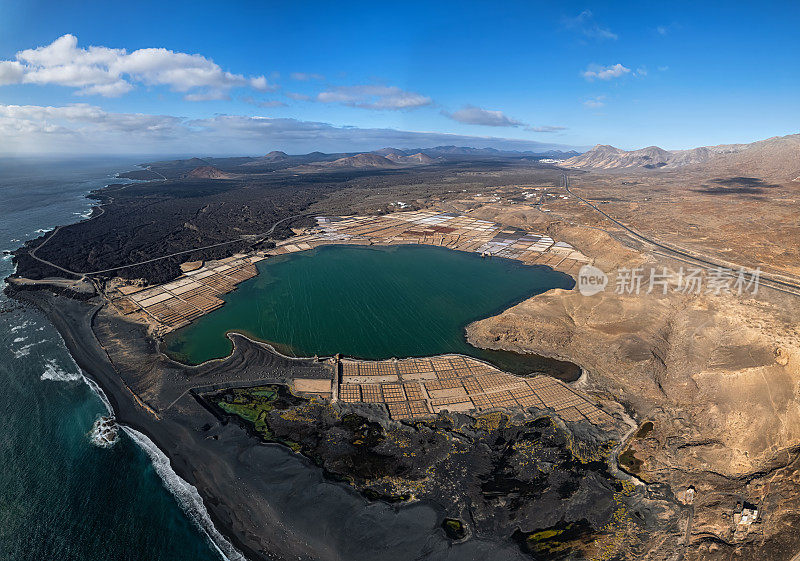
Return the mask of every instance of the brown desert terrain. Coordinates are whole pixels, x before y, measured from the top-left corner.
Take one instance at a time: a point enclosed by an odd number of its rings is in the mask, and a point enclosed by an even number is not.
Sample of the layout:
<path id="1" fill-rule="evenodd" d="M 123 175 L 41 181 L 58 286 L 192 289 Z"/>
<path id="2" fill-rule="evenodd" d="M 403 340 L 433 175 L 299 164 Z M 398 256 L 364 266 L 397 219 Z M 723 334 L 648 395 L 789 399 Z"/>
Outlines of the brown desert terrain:
<path id="1" fill-rule="evenodd" d="M 800 232 L 795 204 L 800 188 L 791 181 L 797 162 L 797 136 L 769 140 L 738 152 L 717 157 L 705 168 L 695 163 L 677 171 L 626 168 L 571 172 L 570 190 L 598 206 L 607 215 L 645 237 L 734 268 L 757 268 L 788 284 L 773 288 L 762 285 L 757 294 L 679 292 L 676 284 L 680 267 L 714 268 L 649 244 L 562 188 L 547 191 L 554 194 L 533 205 L 463 201 L 458 205 L 484 217 L 557 234 L 594 260 L 593 264 L 610 274 L 606 291 L 587 297 L 576 291 L 557 290 L 531 299 L 467 329 L 472 344 L 523 352 L 532 351 L 576 362 L 585 369 L 584 385 L 623 404 L 641 424 L 652 423 L 644 436 L 630 438 L 619 463 L 649 485 L 665 485 L 688 505 L 684 544 L 677 545 L 654 538 L 640 558 L 665 558 L 665 551 L 682 548 L 687 559 L 790 559 L 800 545 L 796 530 L 798 522 L 798 445 L 800 441 L 800 340 L 798 276 Z M 627 268 L 672 272 L 669 288 L 647 292 L 618 294 L 615 287 Z M 741 523 L 742 504 L 757 505 L 758 523 Z M 515 189 L 502 193 L 508 202 Z M 758 153 L 758 166 L 750 157 Z"/>

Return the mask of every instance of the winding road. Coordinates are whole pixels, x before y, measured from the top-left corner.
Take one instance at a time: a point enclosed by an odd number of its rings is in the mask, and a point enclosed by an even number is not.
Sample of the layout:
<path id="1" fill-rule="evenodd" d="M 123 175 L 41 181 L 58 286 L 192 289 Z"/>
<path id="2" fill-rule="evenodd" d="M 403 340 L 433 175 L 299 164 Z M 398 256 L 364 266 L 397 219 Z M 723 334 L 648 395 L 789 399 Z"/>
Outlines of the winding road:
<path id="1" fill-rule="evenodd" d="M 731 269 L 731 263 L 718 262 L 707 257 L 694 254 L 687 250 L 670 246 L 656 240 L 643 235 L 611 216 L 594 204 L 585 199 L 570 189 L 568 174 L 562 172 L 563 186 L 566 192 L 594 210 L 638 240 L 667 252 L 669 256 L 677 258 L 705 268 L 712 268 Z M 759 278 L 759 283 L 775 290 L 796 296 L 800 296 L 800 284 L 778 279 L 761 271 Z M 749 268 L 733 264 L 745 270 Z"/>

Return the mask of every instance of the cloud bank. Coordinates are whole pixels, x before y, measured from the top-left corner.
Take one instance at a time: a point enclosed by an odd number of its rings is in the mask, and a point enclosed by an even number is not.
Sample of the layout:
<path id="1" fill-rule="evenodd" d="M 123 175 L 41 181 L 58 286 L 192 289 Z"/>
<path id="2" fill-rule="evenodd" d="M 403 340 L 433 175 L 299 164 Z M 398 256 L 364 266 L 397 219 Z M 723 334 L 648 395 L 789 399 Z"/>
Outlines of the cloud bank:
<path id="1" fill-rule="evenodd" d="M 395 86 L 375 85 L 356 85 L 352 86 L 339 86 L 327 89 L 316 96 L 315 100 L 324 103 L 337 103 L 348 106 L 366 109 L 385 110 L 406 110 L 431 105 L 433 102 L 431 98 L 411 91 L 407 91 Z"/>
<path id="2" fill-rule="evenodd" d="M 471 105 L 466 105 L 457 111 L 453 112 L 442 111 L 441 114 L 453 120 L 466 124 L 496 127 L 524 127 L 524 130 L 531 132 L 543 132 L 548 133 L 566 130 L 566 127 L 558 126 L 534 126 L 510 117 L 498 110 L 489 110 Z"/>
<path id="3" fill-rule="evenodd" d="M 0 105 L 0 154 L 182 154 L 191 153 L 214 154 L 259 154 L 276 148 L 295 153 L 305 153 L 315 150 L 331 152 L 372 150 L 384 146 L 412 148 L 454 144 L 503 149 L 543 151 L 554 149 L 568 150 L 574 147 L 520 140 L 429 132 L 404 131 L 384 128 L 341 127 L 322 122 L 305 121 L 287 118 L 271 118 L 234 115 L 221 115 L 200 119 L 188 119 L 176 116 L 133 113 L 111 113 L 90 104 L 78 103 L 65 106 Z"/>
<path id="4" fill-rule="evenodd" d="M 525 123 L 509 117 L 499 110 L 487 110 L 471 105 L 467 105 L 457 111 L 450 113 L 443 111 L 442 114 L 455 121 L 467 124 L 500 127 L 512 127 L 523 126 Z"/>

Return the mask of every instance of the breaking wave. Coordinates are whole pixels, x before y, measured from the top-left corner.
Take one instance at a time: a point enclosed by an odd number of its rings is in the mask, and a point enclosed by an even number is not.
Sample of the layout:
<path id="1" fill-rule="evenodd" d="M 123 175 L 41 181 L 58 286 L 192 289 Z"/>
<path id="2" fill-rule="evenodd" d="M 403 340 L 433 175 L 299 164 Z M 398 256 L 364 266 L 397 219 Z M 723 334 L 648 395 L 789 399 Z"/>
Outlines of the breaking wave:
<path id="1" fill-rule="evenodd" d="M 11 328 L 10 331 L 11 333 L 15 333 L 20 330 L 23 329 L 29 325 L 30 325 L 30 321 L 22 321 L 24 322 Z"/>
<path id="2" fill-rule="evenodd" d="M 166 455 L 145 435 L 127 426 L 121 426 L 127 435 L 149 456 L 156 472 L 165 486 L 173 495 L 182 509 L 189 517 L 206 535 L 212 545 L 225 561 L 246 561 L 246 558 L 225 539 L 214 526 L 198 492 L 196 488 L 181 478 L 174 472 Z"/>
<path id="3" fill-rule="evenodd" d="M 40 378 L 44 380 L 68 382 L 75 381 L 79 381 L 84 378 L 83 374 L 79 372 L 68 372 L 59 368 L 58 364 L 55 360 L 51 359 L 46 361 L 45 365 L 45 369 Z"/>
<path id="4" fill-rule="evenodd" d="M 93 380 L 82 374 L 80 375 L 83 380 L 92 390 L 100 399 L 103 403 L 109 415 L 113 415 L 114 411 L 112 406 L 106 395 L 100 386 Z"/>
<path id="5" fill-rule="evenodd" d="M 36 343 L 31 343 L 23 346 L 18 349 L 12 351 L 15 358 L 19 359 L 30 355 L 31 349 Z"/>

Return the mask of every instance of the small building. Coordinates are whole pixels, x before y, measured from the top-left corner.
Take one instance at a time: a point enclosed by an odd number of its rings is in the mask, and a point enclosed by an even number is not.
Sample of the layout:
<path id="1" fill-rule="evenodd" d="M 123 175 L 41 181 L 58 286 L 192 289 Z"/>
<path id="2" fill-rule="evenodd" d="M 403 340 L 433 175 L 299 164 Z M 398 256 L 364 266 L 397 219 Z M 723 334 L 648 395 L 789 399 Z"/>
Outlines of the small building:
<path id="1" fill-rule="evenodd" d="M 693 503 L 695 495 L 695 487 L 690 485 L 685 491 L 684 494 L 684 504 L 690 505 Z"/>
<path id="2" fill-rule="evenodd" d="M 737 502 L 734 514 L 734 522 L 739 525 L 750 525 L 758 520 L 759 512 L 757 506 L 747 502 L 742 502 L 744 503 Z"/>

